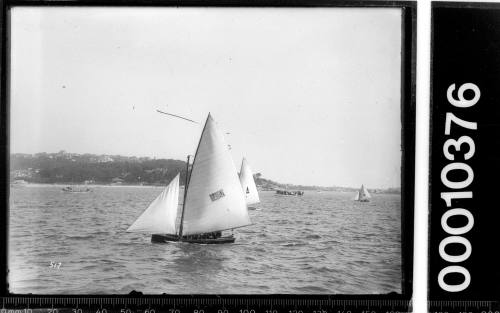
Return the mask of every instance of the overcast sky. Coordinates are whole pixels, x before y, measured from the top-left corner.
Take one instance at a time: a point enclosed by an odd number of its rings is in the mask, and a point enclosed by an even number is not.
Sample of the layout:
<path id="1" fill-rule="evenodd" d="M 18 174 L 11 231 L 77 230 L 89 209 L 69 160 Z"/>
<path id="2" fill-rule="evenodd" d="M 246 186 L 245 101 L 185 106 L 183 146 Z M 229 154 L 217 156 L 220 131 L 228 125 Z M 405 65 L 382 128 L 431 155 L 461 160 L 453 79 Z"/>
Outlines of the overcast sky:
<path id="1" fill-rule="evenodd" d="M 401 148 L 400 94 L 401 40 L 401 11 L 397 8 L 147 8 L 38 8 L 21 7 L 12 9 L 11 79 L 11 153 L 55 152 L 59 151 L 182 159 L 195 151 L 206 115 L 210 112 L 222 130 L 230 133 L 227 137 L 235 163 L 239 167 L 244 155 L 255 172 L 261 172 L 264 177 L 286 183 L 332 186 L 394 187 L 400 185 Z M 199 121 L 199 125 L 155 113 L 156 108 Z"/>

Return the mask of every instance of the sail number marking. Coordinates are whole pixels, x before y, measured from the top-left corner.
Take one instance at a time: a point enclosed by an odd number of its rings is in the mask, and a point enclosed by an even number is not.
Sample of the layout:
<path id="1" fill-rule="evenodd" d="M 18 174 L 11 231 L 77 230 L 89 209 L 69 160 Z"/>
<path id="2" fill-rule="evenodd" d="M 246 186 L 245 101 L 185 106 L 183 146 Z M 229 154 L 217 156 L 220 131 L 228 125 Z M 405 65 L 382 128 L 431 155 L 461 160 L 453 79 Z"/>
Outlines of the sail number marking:
<path id="1" fill-rule="evenodd" d="M 472 246 L 470 242 L 464 235 L 472 229 L 474 224 L 473 214 L 466 208 L 460 208 L 452 207 L 452 201 L 462 199 L 473 199 L 473 192 L 464 190 L 471 185 L 474 179 L 474 172 L 472 167 L 464 162 L 469 160 L 474 156 L 476 149 L 473 137 L 463 135 L 458 137 L 448 138 L 443 145 L 443 155 L 450 162 L 442 168 L 440 177 L 442 185 L 454 191 L 441 192 L 441 198 L 446 204 L 446 210 L 441 217 L 441 227 L 447 235 L 439 244 L 439 254 L 442 259 L 451 264 L 441 269 L 438 275 L 439 287 L 448 292 L 459 292 L 464 290 L 470 285 L 471 279 L 470 272 L 460 264 L 468 259 L 472 252 Z M 447 91 L 447 100 L 453 107 L 462 109 L 474 106 L 479 100 L 481 95 L 478 86 L 472 83 L 464 83 L 458 90 L 455 98 L 453 94 L 456 88 L 455 84 L 450 85 Z M 466 131 L 477 131 L 477 123 L 460 118 L 451 112 L 446 112 L 444 136 L 452 136 L 459 130 Z M 452 244 L 462 246 L 463 253 L 457 255 L 447 253 L 446 248 Z M 458 284 L 444 282 L 449 274 L 462 276 L 462 281 Z M 450 220 L 454 217 L 458 217 L 462 220 L 466 220 L 466 224 L 458 226 L 450 226 Z M 472 99 L 466 99 L 464 93 L 473 94 Z M 460 155 L 463 161 L 455 160 Z"/>
<path id="2" fill-rule="evenodd" d="M 211 200 L 214 201 L 215 201 L 225 196 L 224 190 L 222 189 L 219 190 L 209 195 Z"/>

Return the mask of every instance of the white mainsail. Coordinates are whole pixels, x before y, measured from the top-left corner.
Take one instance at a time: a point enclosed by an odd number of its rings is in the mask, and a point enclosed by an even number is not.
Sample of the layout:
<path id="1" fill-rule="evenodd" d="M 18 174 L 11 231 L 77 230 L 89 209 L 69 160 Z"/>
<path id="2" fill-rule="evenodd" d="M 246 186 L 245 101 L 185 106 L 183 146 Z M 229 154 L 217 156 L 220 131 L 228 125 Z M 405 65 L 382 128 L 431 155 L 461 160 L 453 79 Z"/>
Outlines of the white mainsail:
<path id="1" fill-rule="evenodd" d="M 241 188 L 235 166 L 222 134 L 217 128 L 213 119 L 209 113 L 200 140 L 193 164 L 185 201 L 182 235 L 186 235 L 217 231 L 245 226 L 251 224 L 247 209 L 245 198 Z"/>
<path id="2" fill-rule="evenodd" d="M 358 201 L 359 199 L 360 192 L 358 191 L 357 190 L 356 195 L 354 198 L 355 201 Z"/>
<path id="3" fill-rule="evenodd" d="M 358 193 L 359 193 L 359 198 L 358 200 L 362 201 L 366 201 L 371 198 L 371 196 L 368 191 L 364 185 L 362 185 Z"/>
<path id="4" fill-rule="evenodd" d="M 135 232 L 157 234 L 176 234 L 176 222 L 178 206 L 179 188 L 179 173 L 176 176 L 163 191 L 148 207 L 139 217 L 127 230 L 127 232 Z"/>
<path id="5" fill-rule="evenodd" d="M 239 177 L 242 188 L 245 195 L 247 205 L 255 204 L 260 202 L 259 196 L 255 182 L 253 176 L 253 174 L 247 161 L 246 158 L 243 158 L 240 171 Z"/>

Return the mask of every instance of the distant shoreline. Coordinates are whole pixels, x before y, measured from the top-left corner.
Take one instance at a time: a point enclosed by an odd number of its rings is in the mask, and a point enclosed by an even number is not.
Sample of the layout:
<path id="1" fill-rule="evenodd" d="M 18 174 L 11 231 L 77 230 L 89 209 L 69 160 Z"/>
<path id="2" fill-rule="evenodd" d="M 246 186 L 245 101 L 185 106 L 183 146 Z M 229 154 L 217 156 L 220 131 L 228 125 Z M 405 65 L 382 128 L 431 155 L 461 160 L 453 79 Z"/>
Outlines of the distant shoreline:
<path id="1" fill-rule="evenodd" d="M 142 184 L 144 185 L 138 184 L 100 184 L 66 183 L 34 183 L 28 182 L 20 184 L 16 184 L 11 182 L 10 186 L 45 186 L 64 187 L 71 186 L 83 186 L 91 188 L 92 187 L 147 187 L 154 187 L 161 188 L 167 186 L 165 185 L 148 185 Z M 183 184 L 182 186 L 181 184 L 180 188 L 184 188 Z"/>
<path id="2" fill-rule="evenodd" d="M 112 188 L 116 187 L 121 188 L 126 188 L 130 187 L 139 188 L 162 188 L 167 185 L 126 184 L 87 184 L 69 183 L 65 184 L 61 183 L 34 183 L 28 182 L 17 184 L 11 182 L 10 185 L 11 188 L 20 187 L 57 187 L 62 188 L 70 186 L 74 186 L 92 188 Z M 341 188 L 343 189 L 333 190 L 310 189 L 302 190 L 306 193 L 338 192 L 343 193 L 352 193 L 357 191 L 357 189 L 351 189 Z M 267 189 L 261 189 L 259 188 L 258 192 L 276 192 L 276 190 L 284 190 L 279 188 L 273 190 Z M 376 191 L 371 193 L 380 194 L 399 194 L 401 193 L 393 192 Z M 182 184 L 179 188 L 184 189 Z M 290 189 L 291 191 L 300 189 Z"/>
<path id="3" fill-rule="evenodd" d="M 126 187 L 130 186 L 139 187 L 159 187 L 166 186 L 178 172 L 183 183 L 186 175 L 186 162 L 181 160 L 167 159 L 153 159 L 145 157 L 129 157 L 113 155 L 78 154 L 61 151 L 57 153 L 11 154 L 10 159 L 10 182 L 21 181 L 32 184 L 63 186 L 81 185 L 92 186 Z M 253 174 L 257 187 L 262 190 L 282 190 L 316 192 L 334 191 L 345 192 L 356 192 L 360 187 L 323 186 L 282 183 L 264 177 L 262 173 Z M 367 186 L 370 193 L 401 194 L 401 187 L 381 188 Z"/>

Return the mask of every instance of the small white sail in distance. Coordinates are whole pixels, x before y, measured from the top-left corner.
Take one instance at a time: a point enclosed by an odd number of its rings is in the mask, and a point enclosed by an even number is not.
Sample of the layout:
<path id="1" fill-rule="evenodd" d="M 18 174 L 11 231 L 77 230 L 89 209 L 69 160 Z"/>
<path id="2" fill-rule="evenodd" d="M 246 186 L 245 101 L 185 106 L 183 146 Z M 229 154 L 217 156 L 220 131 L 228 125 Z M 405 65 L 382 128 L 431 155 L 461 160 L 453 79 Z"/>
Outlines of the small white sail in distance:
<path id="1" fill-rule="evenodd" d="M 371 198 L 371 195 L 370 194 L 364 185 L 362 185 L 362 191 L 365 197 L 367 198 Z"/>
<path id="2" fill-rule="evenodd" d="M 354 200 L 357 201 L 359 200 L 359 196 L 360 192 L 358 191 L 356 191 L 356 196 L 355 194 Z"/>
<path id="3" fill-rule="evenodd" d="M 139 217 L 127 230 L 127 232 L 135 232 L 157 234 L 176 234 L 176 223 L 178 206 L 179 188 L 179 173 L 175 177 L 163 191 L 148 207 Z"/>
<path id="4" fill-rule="evenodd" d="M 358 200 L 366 200 L 371 198 L 371 196 L 368 191 L 364 185 L 363 184 L 358 192 L 359 198 Z"/>
<path id="5" fill-rule="evenodd" d="M 186 202 L 184 208 L 183 230 L 182 235 L 197 234 L 224 230 L 246 226 L 251 224 L 244 195 L 242 191 L 235 166 L 222 133 L 218 129 L 210 113 L 206 121 L 195 156 L 186 195 Z"/>
<path id="6" fill-rule="evenodd" d="M 239 177 L 242 188 L 245 195 L 247 205 L 255 204 L 260 202 L 260 201 L 256 185 L 253 176 L 251 169 L 246 159 L 247 158 L 243 158 L 240 171 Z"/>

